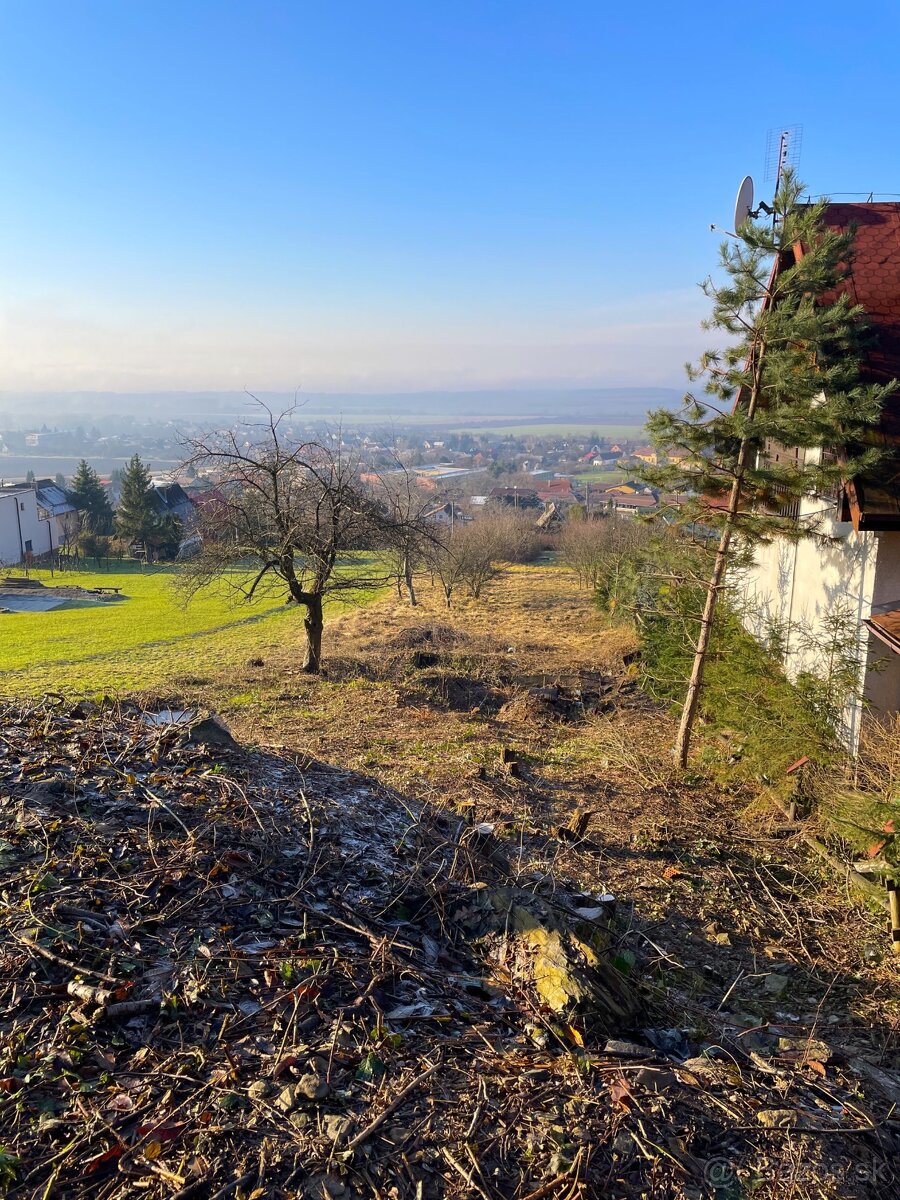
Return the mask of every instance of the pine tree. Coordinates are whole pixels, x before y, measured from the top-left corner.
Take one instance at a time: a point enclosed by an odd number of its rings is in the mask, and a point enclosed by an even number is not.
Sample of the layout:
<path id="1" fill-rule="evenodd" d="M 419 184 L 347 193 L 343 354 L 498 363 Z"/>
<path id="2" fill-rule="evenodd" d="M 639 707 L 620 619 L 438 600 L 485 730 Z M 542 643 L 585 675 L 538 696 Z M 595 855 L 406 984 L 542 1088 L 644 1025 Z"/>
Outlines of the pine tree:
<path id="1" fill-rule="evenodd" d="M 82 527 L 87 532 L 105 536 L 111 532 L 113 524 L 113 512 L 108 496 L 95 469 L 82 459 L 79 463 L 68 492 L 68 500 L 80 512 Z"/>
<path id="2" fill-rule="evenodd" d="M 640 469 L 640 477 L 669 491 L 694 493 L 695 500 L 681 508 L 679 520 L 715 531 L 714 554 L 676 746 L 677 763 L 686 766 L 715 612 L 728 564 L 755 544 L 779 534 L 796 539 L 816 532 L 793 515 L 803 495 L 829 494 L 844 481 L 873 468 L 882 457 L 872 434 L 885 399 L 898 385 L 867 385 L 860 381 L 861 358 L 869 339 L 864 313 L 845 290 L 834 291 L 851 269 L 853 233 L 838 233 L 822 224 L 827 201 L 801 204 L 802 185 L 787 171 L 775 196 L 773 221 L 747 220 L 719 250 L 723 282 L 706 281 L 701 287 L 712 303 L 712 314 L 703 325 L 728 337 L 727 349 L 707 351 L 688 373 L 691 380 L 704 379 L 705 400 L 689 394 L 680 412 L 651 412 L 647 428 L 654 445 L 664 451 L 676 448 L 687 453 L 683 462 Z M 769 443 L 806 450 L 794 460 L 774 462 L 765 454 Z"/>
<path id="3" fill-rule="evenodd" d="M 115 515 L 116 528 L 120 536 L 133 542 L 149 543 L 158 532 L 159 517 L 152 490 L 150 473 L 136 453 L 122 474 L 120 498 Z"/>

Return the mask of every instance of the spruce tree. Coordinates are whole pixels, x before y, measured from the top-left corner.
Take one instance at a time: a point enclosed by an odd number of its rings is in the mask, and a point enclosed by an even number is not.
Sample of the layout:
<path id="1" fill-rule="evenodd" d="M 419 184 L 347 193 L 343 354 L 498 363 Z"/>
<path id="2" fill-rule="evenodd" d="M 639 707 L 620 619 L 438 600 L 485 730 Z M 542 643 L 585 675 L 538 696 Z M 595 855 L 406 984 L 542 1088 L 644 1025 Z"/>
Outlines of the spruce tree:
<path id="1" fill-rule="evenodd" d="M 840 233 L 823 225 L 826 199 L 810 205 L 799 202 L 803 187 L 789 170 L 778 187 L 772 220 L 748 220 L 720 248 L 721 282 L 708 279 L 701 287 L 713 304 L 705 327 L 726 336 L 727 348 L 707 351 L 696 367 L 687 367 L 690 380 L 704 380 L 705 399 L 689 394 L 681 411 L 655 410 L 646 426 L 652 441 L 662 452 L 676 448 L 687 453 L 682 462 L 640 469 L 639 476 L 656 486 L 696 497 L 681 508 L 679 519 L 685 526 L 710 530 L 713 558 L 675 750 L 679 766 L 686 766 L 714 618 L 727 567 L 735 556 L 778 534 L 794 539 L 814 534 L 815 526 L 796 519 L 797 504 L 807 494 L 830 495 L 844 481 L 873 468 L 882 457 L 873 434 L 885 399 L 898 386 L 866 384 L 860 380 L 860 362 L 869 339 L 864 313 L 845 290 L 835 291 L 851 270 L 853 233 Z M 765 452 L 772 443 L 806 452 L 775 463 Z"/>
<path id="2" fill-rule="evenodd" d="M 122 475 L 119 503 L 115 515 L 116 528 L 120 536 L 134 542 L 150 543 L 156 534 L 159 524 L 159 517 L 152 490 L 150 472 L 135 453 Z"/>
<path id="3" fill-rule="evenodd" d="M 109 499 L 97 473 L 83 458 L 79 463 L 68 492 L 68 498 L 81 515 L 81 523 L 84 530 L 93 534 L 106 535 L 111 532 L 113 523 L 113 512 Z"/>

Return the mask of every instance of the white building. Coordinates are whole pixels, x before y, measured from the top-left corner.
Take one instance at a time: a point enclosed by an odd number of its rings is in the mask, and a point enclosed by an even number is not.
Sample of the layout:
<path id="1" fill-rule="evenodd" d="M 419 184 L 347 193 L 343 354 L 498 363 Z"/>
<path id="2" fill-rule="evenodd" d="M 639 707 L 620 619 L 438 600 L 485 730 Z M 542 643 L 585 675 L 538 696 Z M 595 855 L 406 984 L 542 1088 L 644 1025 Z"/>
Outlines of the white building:
<path id="1" fill-rule="evenodd" d="M 811 496 L 801 501 L 795 517 L 815 534 L 797 541 L 779 538 L 757 550 L 754 564 L 744 579 L 747 627 L 764 641 L 776 627 L 785 650 L 786 667 L 794 675 L 807 669 L 822 674 L 822 644 L 830 638 L 830 622 L 849 621 L 857 634 L 860 700 L 846 712 L 847 742 L 855 747 L 864 713 L 876 716 L 900 711 L 900 392 L 887 401 L 878 432 L 884 444 L 897 446 L 897 460 L 880 467 L 877 478 L 848 480 L 837 497 Z M 900 203 L 832 204 L 825 211 L 825 222 L 836 229 L 856 225 L 853 269 L 848 284 L 854 299 L 863 305 L 878 337 L 863 366 L 866 381 L 884 383 L 900 378 Z M 816 452 L 769 447 L 769 454 L 808 455 Z"/>
<path id="2" fill-rule="evenodd" d="M 36 559 L 50 552 L 59 543 L 54 541 L 54 521 L 50 518 L 44 519 L 39 509 L 36 488 L 31 485 L 7 485 L 0 488 L 0 566 L 8 567 Z"/>

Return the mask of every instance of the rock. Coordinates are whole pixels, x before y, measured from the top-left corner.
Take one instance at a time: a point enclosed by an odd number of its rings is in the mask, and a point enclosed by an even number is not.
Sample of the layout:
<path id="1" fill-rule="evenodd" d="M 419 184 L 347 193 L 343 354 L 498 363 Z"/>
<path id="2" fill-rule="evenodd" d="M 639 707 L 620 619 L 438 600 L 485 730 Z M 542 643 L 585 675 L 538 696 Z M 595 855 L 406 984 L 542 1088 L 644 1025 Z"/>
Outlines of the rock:
<path id="1" fill-rule="evenodd" d="M 192 724 L 186 738 L 187 744 L 200 745 L 235 750 L 240 749 L 240 745 L 233 737 L 228 727 L 222 719 L 213 714 Z"/>
<path id="2" fill-rule="evenodd" d="M 298 1082 L 295 1089 L 298 1095 L 308 1100 L 323 1100 L 331 1093 L 331 1087 L 322 1075 L 315 1073 L 309 1073 L 302 1076 Z"/>
<path id="3" fill-rule="evenodd" d="M 764 989 L 767 994 L 774 996 L 781 996 L 789 984 L 789 980 L 786 976 L 775 973 L 770 973 L 765 976 L 764 983 Z"/>
<path id="4" fill-rule="evenodd" d="M 266 1080 L 259 1080 L 249 1085 L 247 1091 L 248 1097 L 254 1100 L 260 1100 L 266 1098 L 273 1090 L 270 1082 Z"/>
<path id="5" fill-rule="evenodd" d="M 274 1102 L 274 1105 L 286 1114 L 291 1112 L 297 1107 L 301 1098 L 296 1085 L 291 1084 L 283 1088 Z"/>
<path id="6" fill-rule="evenodd" d="M 646 1028 L 641 1030 L 649 1042 L 658 1050 L 665 1055 L 683 1060 L 691 1056 L 692 1050 L 690 1043 L 683 1032 L 676 1028 L 665 1029 L 657 1028 Z"/>
<path id="7" fill-rule="evenodd" d="M 530 1083 L 535 1084 L 549 1081 L 551 1077 L 551 1072 L 544 1068 L 538 1068 L 523 1072 L 523 1078 Z"/>
<path id="8" fill-rule="evenodd" d="M 720 1079 L 723 1074 L 723 1068 L 720 1064 L 704 1056 L 698 1056 L 687 1059 L 679 1065 L 679 1071 L 688 1072 L 705 1080 L 711 1081 Z"/>
<path id="9" fill-rule="evenodd" d="M 659 1069 L 643 1068 L 634 1073 L 632 1079 L 633 1083 L 641 1086 L 650 1091 L 660 1093 L 678 1085 L 680 1081 L 675 1071 L 665 1068 Z"/>
<path id="10" fill-rule="evenodd" d="M 650 1047 L 627 1041 L 608 1039 L 604 1046 L 604 1053 L 621 1057 L 640 1058 L 652 1057 L 655 1051 Z"/>
<path id="11" fill-rule="evenodd" d="M 764 1126 L 768 1128 L 787 1128 L 797 1124 L 800 1115 L 795 1109 L 762 1109 L 757 1114 L 757 1120 Z"/>
<path id="12" fill-rule="evenodd" d="M 829 1062 L 833 1054 L 829 1045 L 821 1040 L 800 1038 L 779 1037 L 777 1043 L 779 1051 L 802 1055 L 805 1059 L 809 1059 L 823 1063 Z"/>
<path id="13" fill-rule="evenodd" d="M 339 1143 L 347 1138 L 354 1122 L 350 1118 L 336 1114 L 329 1114 L 322 1117 L 322 1126 L 325 1136 L 335 1143 Z"/>

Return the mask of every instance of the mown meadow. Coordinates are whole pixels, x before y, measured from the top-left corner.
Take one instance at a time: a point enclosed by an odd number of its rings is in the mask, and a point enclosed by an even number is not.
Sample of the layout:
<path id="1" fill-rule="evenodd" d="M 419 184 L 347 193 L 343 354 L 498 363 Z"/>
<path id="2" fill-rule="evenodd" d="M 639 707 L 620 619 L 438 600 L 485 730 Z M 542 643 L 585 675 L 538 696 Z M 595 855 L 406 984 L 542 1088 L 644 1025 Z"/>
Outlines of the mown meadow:
<path id="1" fill-rule="evenodd" d="M 274 647 L 302 643 L 302 613 L 294 606 L 284 605 L 282 595 L 274 592 L 249 605 L 239 602 L 239 574 L 234 573 L 215 588 L 200 592 L 187 603 L 177 588 L 178 566 L 142 568 L 135 564 L 115 563 L 106 571 L 31 571 L 31 576 L 50 586 L 121 587 L 121 598 L 95 605 L 38 613 L 8 613 L 0 615 L 0 694 L 19 695 L 61 691 L 71 694 L 116 694 L 170 687 L 179 680 L 189 683 L 218 674 Z M 368 599 L 372 593 L 351 593 L 328 605 L 330 615 Z"/>

